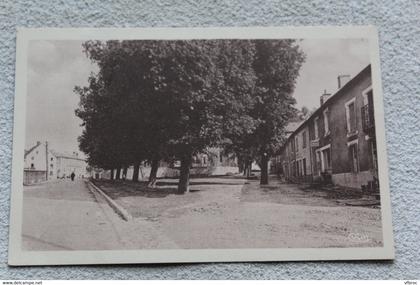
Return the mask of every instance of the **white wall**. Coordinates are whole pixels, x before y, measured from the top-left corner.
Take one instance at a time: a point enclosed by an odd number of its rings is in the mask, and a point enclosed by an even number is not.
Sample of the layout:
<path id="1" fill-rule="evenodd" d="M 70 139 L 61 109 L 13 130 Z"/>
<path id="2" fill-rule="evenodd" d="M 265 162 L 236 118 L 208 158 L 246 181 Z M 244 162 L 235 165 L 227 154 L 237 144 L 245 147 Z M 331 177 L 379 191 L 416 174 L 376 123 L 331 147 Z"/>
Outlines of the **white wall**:
<path id="1" fill-rule="evenodd" d="M 45 171 L 46 169 L 46 151 L 45 144 L 40 144 L 34 149 L 26 156 L 24 164 L 24 168 L 28 169 L 32 168 L 31 165 L 33 164 L 34 168 L 32 169 Z"/>

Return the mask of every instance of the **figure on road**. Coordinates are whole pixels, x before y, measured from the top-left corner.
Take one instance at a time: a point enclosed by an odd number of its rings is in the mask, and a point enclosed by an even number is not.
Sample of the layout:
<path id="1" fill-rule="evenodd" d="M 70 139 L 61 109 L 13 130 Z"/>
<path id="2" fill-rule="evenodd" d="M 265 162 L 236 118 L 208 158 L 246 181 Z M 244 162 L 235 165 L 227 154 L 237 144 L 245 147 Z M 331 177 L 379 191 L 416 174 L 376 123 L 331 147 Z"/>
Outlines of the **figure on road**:
<path id="1" fill-rule="evenodd" d="M 74 181 L 75 175 L 75 174 L 73 171 L 71 174 L 71 180 Z"/>

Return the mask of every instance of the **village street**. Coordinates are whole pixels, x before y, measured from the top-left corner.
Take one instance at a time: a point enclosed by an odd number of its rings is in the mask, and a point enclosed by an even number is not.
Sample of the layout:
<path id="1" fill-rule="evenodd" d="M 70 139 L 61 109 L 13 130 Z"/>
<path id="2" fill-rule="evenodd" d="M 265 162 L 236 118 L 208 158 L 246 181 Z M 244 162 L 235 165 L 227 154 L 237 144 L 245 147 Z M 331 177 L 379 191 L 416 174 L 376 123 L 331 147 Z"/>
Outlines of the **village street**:
<path id="1" fill-rule="evenodd" d="M 103 198 L 93 195 L 87 187 L 85 181 L 76 179 L 76 181 L 66 180 L 57 180 L 38 185 L 24 187 L 22 239 L 22 249 L 27 250 L 96 250 L 119 249 L 130 249 L 154 246 L 150 244 L 144 244 L 145 240 L 138 238 L 140 227 L 144 237 L 151 233 L 155 237 L 160 235 L 153 233 L 153 229 L 147 229 L 147 223 L 138 220 L 133 224 L 124 222 L 109 206 Z M 159 243 L 165 246 L 165 241 L 160 239 Z"/>
<path id="2" fill-rule="evenodd" d="M 116 182 L 96 181 L 97 185 L 132 216 L 131 221 L 125 221 L 118 216 L 100 195 L 92 194 L 83 180 L 59 180 L 36 186 L 24 187 L 23 237 L 23 250 L 56 250 L 69 249 L 82 250 L 178 248 L 199 248 L 326 247 L 381 246 L 382 240 L 380 209 L 373 207 L 357 207 L 338 204 L 339 199 L 328 193 L 303 188 L 290 184 L 285 184 L 273 178 L 269 186 L 261 187 L 257 182 L 231 176 L 225 177 L 196 178 L 191 180 L 191 191 L 183 195 L 175 195 L 176 179 L 160 179 L 156 189 L 145 188 L 144 184 L 125 181 Z"/>

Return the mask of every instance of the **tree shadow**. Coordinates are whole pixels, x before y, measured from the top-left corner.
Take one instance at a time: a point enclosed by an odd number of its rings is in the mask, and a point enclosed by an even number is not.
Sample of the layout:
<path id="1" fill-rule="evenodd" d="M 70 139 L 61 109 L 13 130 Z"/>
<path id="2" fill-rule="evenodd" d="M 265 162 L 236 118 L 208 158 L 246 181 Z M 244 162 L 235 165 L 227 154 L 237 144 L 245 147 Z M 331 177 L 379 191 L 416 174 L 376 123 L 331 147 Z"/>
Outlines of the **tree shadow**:
<path id="1" fill-rule="evenodd" d="M 237 183 L 223 182 L 219 182 L 201 181 L 190 181 L 189 185 L 191 186 L 206 185 L 242 185 L 245 183 Z M 169 186 L 178 185 L 178 182 L 160 181 L 155 184 L 158 186 Z"/>
<path id="2" fill-rule="evenodd" d="M 149 187 L 147 182 L 143 181 L 137 182 L 118 180 L 111 181 L 105 180 L 96 180 L 92 182 L 97 186 L 113 199 L 128 197 L 134 197 L 157 198 L 164 198 L 170 195 L 184 195 L 185 193 L 178 192 L 177 187 L 177 183 L 172 184 L 168 182 L 168 186 L 174 185 L 174 187 L 162 187 L 163 185 L 156 185 L 156 187 Z M 202 190 L 196 189 L 189 189 L 192 193 L 201 191 Z"/>
<path id="3" fill-rule="evenodd" d="M 141 181 L 135 182 L 127 180 L 113 180 L 100 179 L 91 181 L 99 187 L 109 196 L 113 199 L 128 197 L 162 198 L 164 198 L 170 195 L 184 195 L 184 193 L 179 193 L 177 189 L 178 181 L 157 181 L 154 187 L 149 187 L 147 181 Z M 235 182 L 201 181 L 190 181 L 190 186 L 221 185 L 243 185 L 244 183 L 233 181 Z M 194 188 L 189 190 L 190 193 L 194 193 L 206 190 Z"/>

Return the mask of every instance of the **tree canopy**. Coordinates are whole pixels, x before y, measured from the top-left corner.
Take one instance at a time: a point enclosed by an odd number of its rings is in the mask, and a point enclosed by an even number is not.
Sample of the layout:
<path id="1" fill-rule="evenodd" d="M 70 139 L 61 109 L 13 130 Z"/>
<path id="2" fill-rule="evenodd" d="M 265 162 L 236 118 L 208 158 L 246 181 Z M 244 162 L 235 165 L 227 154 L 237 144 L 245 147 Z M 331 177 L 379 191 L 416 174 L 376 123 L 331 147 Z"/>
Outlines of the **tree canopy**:
<path id="1" fill-rule="evenodd" d="M 89 58 L 99 66 L 99 72 L 90 76 L 88 86 L 75 88 L 75 92 L 80 96 L 80 104 L 75 114 L 83 120 L 84 130 L 79 140 L 81 150 L 87 154 L 90 165 L 107 169 L 119 168 L 130 165 L 138 166 L 141 161 L 155 161 L 175 158 L 181 160 L 179 191 L 184 192 L 188 190 L 189 173 L 193 155 L 204 151 L 210 147 L 221 147 L 248 161 L 258 159 L 262 169 L 268 158 L 275 153 L 284 138 L 284 126 L 294 113 L 292 93 L 304 55 L 293 40 L 231 40 L 129 41 L 88 41 L 82 45 Z"/>

